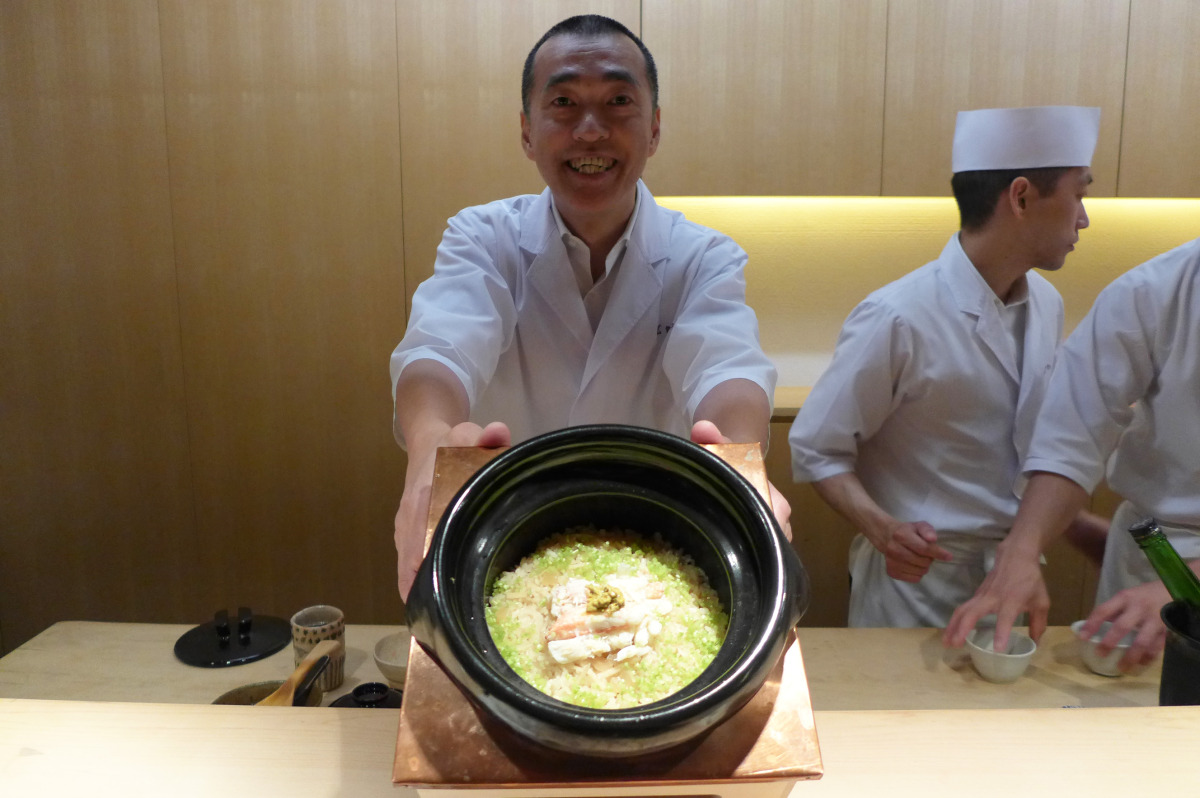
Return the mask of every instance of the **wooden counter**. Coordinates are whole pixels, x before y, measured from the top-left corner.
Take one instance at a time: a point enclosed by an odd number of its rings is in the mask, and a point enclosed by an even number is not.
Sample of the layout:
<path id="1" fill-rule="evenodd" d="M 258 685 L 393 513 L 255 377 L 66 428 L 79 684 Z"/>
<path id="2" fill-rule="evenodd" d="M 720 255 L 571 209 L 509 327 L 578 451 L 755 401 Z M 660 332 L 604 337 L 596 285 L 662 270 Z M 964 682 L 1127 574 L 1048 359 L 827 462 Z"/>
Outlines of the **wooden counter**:
<path id="1" fill-rule="evenodd" d="M 228 690 L 255 682 L 284 679 L 294 670 L 294 656 L 290 641 L 282 650 L 262 660 L 234 667 L 204 668 L 185 665 L 174 657 L 173 648 L 177 639 L 192 627 L 188 625 L 84 622 L 59 622 L 0 659 L 0 697 L 94 701 L 208 704 Z M 346 629 L 346 655 L 344 684 L 324 696 L 326 706 L 361 683 L 385 681 L 374 662 L 373 653 L 376 641 L 402 627 L 381 625 L 348 625 Z"/>
<path id="2" fill-rule="evenodd" d="M 799 629 L 799 636 L 812 694 L 824 767 L 823 779 L 796 783 L 790 797 L 871 795 L 922 796 L 960 793 L 975 796 L 1127 796 L 1200 791 L 1194 752 L 1200 748 L 1200 707 L 1162 708 L 1153 705 L 1157 695 L 1157 669 L 1111 680 L 1088 673 L 1080 663 L 1068 629 L 1049 629 L 1027 675 L 1012 685 L 992 685 L 981 680 L 959 654 L 942 650 L 935 630 Z M 59 623 L 0 660 L 0 795 L 177 796 L 414 796 L 390 783 L 399 710 L 211 706 L 204 703 L 230 686 L 285 675 L 292 665 L 289 649 L 263 661 L 230 669 L 194 669 L 174 661 L 171 645 L 187 626 L 76 623 Z M 392 627 L 350 626 L 347 632 L 347 678 L 344 687 L 380 678 L 370 654 L 375 641 Z M 483 790 L 459 791 L 483 798 L 532 794 Z"/>
<path id="3" fill-rule="evenodd" d="M 1025 674 L 1012 684 L 993 684 L 978 676 L 965 649 L 951 650 L 942 646 L 940 629 L 797 629 L 809 679 L 814 710 L 898 710 L 1155 706 L 1158 702 L 1161 658 L 1136 674 L 1113 678 L 1093 674 L 1082 662 L 1079 643 L 1068 627 L 1051 627 L 1045 632 Z"/>
<path id="4" fill-rule="evenodd" d="M 1077 642 L 1067 627 L 1049 628 L 1025 676 L 1011 685 L 994 685 L 977 676 L 964 651 L 944 650 L 937 629 L 879 629 L 801 628 L 797 629 L 814 710 L 893 710 L 1155 706 L 1161 660 L 1135 676 L 1111 678 L 1094 675 L 1081 663 Z M 191 627 L 185 625 L 76 622 L 57 623 L 0 660 L 0 697 L 167 703 L 209 703 L 225 691 L 246 683 L 285 678 L 293 668 L 291 646 L 259 662 L 230 668 L 208 669 L 182 665 L 173 655 L 174 641 Z M 372 659 L 375 642 L 399 627 L 351 625 L 347 626 L 345 683 L 324 698 L 327 705 L 360 683 L 383 680 Z"/>
<path id="5" fill-rule="evenodd" d="M 322 709 L 110 703 L 0 699 L 0 794 L 7 796 L 173 796 L 284 796 L 411 797 L 416 791 L 394 787 L 390 780 L 399 710 Z M 1200 788 L 1200 772 L 1194 764 L 1200 742 L 1200 707 L 1154 708 L 820 712 L 815 715 L 826 772 L 820 780 L 796 783 L 789 798 L 963 795 L 1004 798 L 1088 796 L 1194 795 Z M 479 798 L 516 793 L 478 790 Z"/>

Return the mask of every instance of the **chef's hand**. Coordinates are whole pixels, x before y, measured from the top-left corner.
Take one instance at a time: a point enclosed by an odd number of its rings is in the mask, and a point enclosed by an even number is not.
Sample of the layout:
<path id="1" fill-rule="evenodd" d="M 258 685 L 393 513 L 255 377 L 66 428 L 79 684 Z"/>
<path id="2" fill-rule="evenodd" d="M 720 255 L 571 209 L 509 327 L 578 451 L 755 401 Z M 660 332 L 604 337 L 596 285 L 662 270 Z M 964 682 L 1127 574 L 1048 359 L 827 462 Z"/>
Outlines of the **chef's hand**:
<path id="1" fill-rule="evenodd" d="M 493 448 L 511 445 L 511 434 L 507 426 L 500 422 L 493 422 L 484 429 L 471 422 L 464 422 L 451 428 L 431 445 L 423 447 L 420 453 L 411 450 L 403 494 L 395 521 L 394 536 L 398 559 L 398 585 L 401 598 L 406 600 L 424 556 L 431 490 L 437 449 L 441 447 L 470 446 Z"/>
<path id="2" fill-rule="evenodd" d="M 1002 543 L 997 552 L 996 563 L 972 598 L 959 606 L 952 616 L 943 635 L 944 646 L 957 648 L 963 645 L 967 636 L 984 616 L 996 614 L 995 650 L 1007 650 L 1011 628 L 1020 614 L 1028 612 L 1030 635 L 1037 642 L 1046 628 L 1050 601 L 1041 570 L 1038 552 L 1009 552 Z"/>
<path id="3" fill-rule="evenodd" d="M 1109 631 L 1097 646 L 1097 652 L 1103 657 L 1127 634 L 1133 631 L 1137 632 L 1134 642 L 1118 664 L 1119 669 L 1127 672 L 1149 663 L 1159 655 L 1164 648 L 1167 630 L 1159 614 L 1162 607 L 1172 600 L 1162 582 L 1155 580 L 1120 592 L 1094 609 L 1080 631 L 1080 638 L 1089 640 L 1099 629 L 1103 622 L 1110 621 L 1112 625 Z"/>
<path id="4" fill-rule="evenodd" d="M 780 491 L 768 480 L 769 497 L 776 520 L 788 540 L 792 541 L 792 531 L 790 523 L 790 517 L 791 511 L 790 504 Z M 693 443 L 702 445 L 732 443 L 731 439 L 721 433 L 717 425 L 710 421 L 704 420 L 694 423 L 691 432 L 691 439 Z"/>
<path id="5" fill-rule="evenodd" d="M 929 523 L 922 522 L 897 522 L 887 528 L 881 538 L 882 545 L 879 550 L 885 555 L 887 573 L 891 578 L 912 583 L 919 582 L 935 561 L 952 561 L 952 554 L 937 544 L 937 533 Z"/>

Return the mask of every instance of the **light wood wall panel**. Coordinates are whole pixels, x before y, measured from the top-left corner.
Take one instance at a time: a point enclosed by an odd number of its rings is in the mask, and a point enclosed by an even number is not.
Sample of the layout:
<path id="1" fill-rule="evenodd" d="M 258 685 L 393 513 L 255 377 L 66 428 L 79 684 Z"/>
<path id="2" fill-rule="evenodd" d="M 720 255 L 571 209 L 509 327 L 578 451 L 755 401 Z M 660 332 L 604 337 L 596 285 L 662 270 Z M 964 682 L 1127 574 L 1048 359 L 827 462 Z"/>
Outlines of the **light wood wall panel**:
<path id="1" fill-rule="evenodd" d="M 162 45 L 188 415 L 193 455 L 199 548 L 208 611 L 241 603 L 284 616 L 308 604 L 323 602 L 339 605 L 351 621 L 399 619 L 391 528 L 402 482 L 403 457 L 391 438 L 387 356 L 404 327 L 395 7 L 391 0 L 229 0 L 209 2 L 162 0 Z"/>
<path id="2" fill-rule="evenodd" d="M 656 59 L 660 75 L 663 141 L 647 169 L 647 185 L 661 195 L 878 195 L 881 189 L 887 0 L 762 0 L 754 3 L 694 0 L 683 14 L 679 3 L 668 0 L 643 0 L 644 39 Z"/>
<path id="3" fill-rule="evenodd" d="M 883 195 L 950 195 L 952 135 L 957 111 L 977 108 L 1069 104 L 1101 107 L 1101 132 L 1093 162 L 1092 196 L 1113 196 L 1116 188 L 1129 10 L 1128 0 L 908 0 L 890 3 L 889 14 L 883 173 Z"/>
<path id="4" fill-rule="evenodd" d="M 192 514 L 170 215 L 157 9 L 154 0 L 61 1 L 0 3 L 0 625 L 11 648 L 60 619 L 139 620 L 152 613 L 163 620 L 181 620 L 192 603 Z"/>
<path id="5" fill-rule="evenodd" d="M 1200 46 L 1200 4 L 1193 0 L 1133 0 L 1130 19 L 1130 31 L 1119 183 L 1119 195 L 1135 197 L 1200 197 Z"/>
<path id="6" fill-rule="evenodd" d="M 437 248 L 448 219 L 463 208 L 519 194 L 539 192 L 545 187 L 533 163 L 526 158 L 520 144 L 520 77 L 526 55 L 544 32 L 556 23 L 574 14 L 597 13 L 612 17 L 639 34 L 639 0 L 600 2 L 569 0 L 522 3 L 505 0 L 398 0 L 397 38 L 400 52 L 400 95 L 403 154 L 405 256 L 408 297 L 432 271 Z"/>

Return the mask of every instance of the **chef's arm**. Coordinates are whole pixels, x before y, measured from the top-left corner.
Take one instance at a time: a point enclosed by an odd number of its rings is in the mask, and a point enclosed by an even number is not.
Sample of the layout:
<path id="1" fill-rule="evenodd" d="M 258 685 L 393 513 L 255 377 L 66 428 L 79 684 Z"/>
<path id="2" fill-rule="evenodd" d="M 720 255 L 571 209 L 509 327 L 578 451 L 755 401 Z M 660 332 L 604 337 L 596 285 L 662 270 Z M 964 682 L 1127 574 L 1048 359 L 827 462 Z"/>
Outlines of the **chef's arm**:
<path id="1" fill-rule="evenodd" d="M 1098 567 L 1102 564 L 1104 552 L 1111 520 L 1098 515 L 1086 510 L 1081 510 L 1068 526 L 1064 534 L 1066 540 L 1085 555 L 1090 561 Z"/>
<path id="2" fill-rule="evenodd" d="M 406 599 L 423 557 L 436 450 L 442 446 L 482 446 L 493 447 L 509 445 L 512 437 L 505 425 L 495 421 L 483 429 L 469 421 L 469 402 L 465 388 L 449 368 L 437 361 L 422 359 L 408 364 L 399 376 L 396 388 L 396 419 L 409 453 L 403 493 L 395 520 L 394 537 L 398 559 L 398 586 L 401 597 Z"/>
<path id="3" fill-rule="evenodd" d="M 771 414 L 771 402 L 762 388 L 756 383 L 748 379 L 734 378 L 720 383 L 710 390 L 700 402 L 694 415 L 693 422 L 711 421 L 730 442 L 741 443 L 759 443 L 765 454 L 769 437 L 769 425 Z"/>
<path id="4" fill-rule="evenodd" d="M 874 500 L 853 471 L 843 473 L 812 483 L 819 496 L 869 540 L 873 546 L 885 556 L 888 576 L 902 581 L 917 582 L 922 578 L 934 561 L 949 561 L 952 555 L 938 544 L 936 531 L 929 523 L 919 520 L 908 522 L 897 519 L 885 511 Z"/>
<path id="5" fill-rule="evenodd" d="M 408 364 L 400 374 L 396 385 L 395 408 L 397 422 L 410 457 L 410 464 L 436 447 L 438 441 L 456 425 L 469 419 L 470 406 L 466 389 L 452 370 L 438 360 L 420 359 Z"/>
<path id="6" fill-rule="evenodd" d="M 1074 481 L 1057 473 L 1040 471 L 1032 474 L 1027 485 L 1011 532 L 999 546 L 997 552 L 998 559 L 1007 554 L 1038 562 L 1041 555 L 1050 544 L 1077 522 L 1089 498 L 1087 490 Z"/>
<path id="7" fill-rule="evenodd" d="M 1076 520 L 1088 499 L 1088 492 L 1073 480 L 1053 472 L 1035 472 L 1029 479 L 1012 530 L 997 548 L 995 565 L 973 597 L 955 610 L 942 639 L 946 645 L 957 647 L 963 644 L 967 635 L 983 617 L 993 613 L 997 614 L 995 644 L 999 650 L 1006 646 L 1012 625 L 1021 613 L 1028 612 L 1031 636 L 1037 641 L 1046 627 L 1049 605 L 1049 597 L 1040 567 L 1040 558 L 1044 550 Z"/>
<path id="8" fill-rule="evenodd" d="M 813 487 L 821 498 L 840 515 L 848 521 L 878 549 L 882 551 L 886 549 L 887 530 L 900 522 L 882 509 L 871 497 L 855 473 L 851 470 L 813 483 Z"/>
<path id="9" fill-rule="evenodd" d="M 752 381 L 739 378 L 718 383 L 698 404 L 690 437 L 696 444 L 741 443 L 757 443 L 765 455 L 768 440 L 771 404 L 762 388 Z M 774 484 L 768 481 L 768 493 L 773 513 L 782 531 L 788 540 L 792 539 L 790 503 Z"/>

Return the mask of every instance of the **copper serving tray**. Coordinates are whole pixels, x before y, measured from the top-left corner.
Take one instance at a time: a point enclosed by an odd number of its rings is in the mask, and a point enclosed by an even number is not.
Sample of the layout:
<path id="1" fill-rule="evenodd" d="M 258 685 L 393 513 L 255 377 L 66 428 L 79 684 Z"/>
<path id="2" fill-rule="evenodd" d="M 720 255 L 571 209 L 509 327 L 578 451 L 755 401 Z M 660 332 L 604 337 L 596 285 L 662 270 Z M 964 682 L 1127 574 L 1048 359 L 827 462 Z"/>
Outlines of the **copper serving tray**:
<path id="1" fill-rule="evenodd" d="M 482 717 L 435 662 L 417 645 L 411 647 L 392 778 L 396 784 L 437 790 L 440 796 L 448 790 L 488 790 L 535 795 L 599 795 L 620 793 L 642 795 L 717 795 L 750 794 L 736 787 L 778 785 L 783 796 L 796 780 L 821 778 L 823 768 L 800 646 L 793 634 L 783 657 L 753 699 L 741 710 L 696 743 L 646 761 L 595 763 L 558 755 L 525 743 L 519 736 Z M 442 448 L 437 454 L 426 543 L 453 495 L 474 472 L 504 449 Z M 754 444 L 719 444 L 706 447 L 727 461 L 767 497 L 767 481 L 759 447 Z"/>

